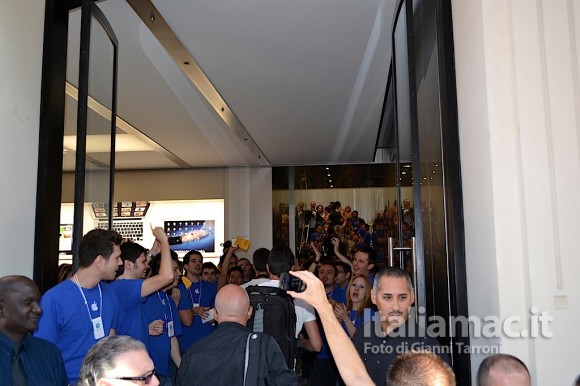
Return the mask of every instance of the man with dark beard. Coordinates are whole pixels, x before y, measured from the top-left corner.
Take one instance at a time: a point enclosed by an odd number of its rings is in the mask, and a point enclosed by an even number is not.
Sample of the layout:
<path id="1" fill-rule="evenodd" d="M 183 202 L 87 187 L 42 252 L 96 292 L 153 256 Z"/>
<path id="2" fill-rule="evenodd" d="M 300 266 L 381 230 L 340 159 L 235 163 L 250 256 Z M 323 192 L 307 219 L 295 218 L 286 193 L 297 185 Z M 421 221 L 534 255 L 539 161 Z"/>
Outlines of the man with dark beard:
<path id="1" fill-rule="evenodd" d="M 397 356 L 409 350 L 420 349 L 433 352 L 438 354 L 446 351 L 435 339 L 427 336 L 425 332 L 419 331 L 418 326 L 413 326 L 408 320 L 411 307 L 415 299 L 415 295 L 412 282 L 407 272 L 395 267 L 388 267 L 379 271 L 375 277 L 371 298 L 372 303 L 376 305 L 379 311 L 380 317 L 376 317 L 375 321 L 365 323 L 358 328 L 352 340 L 370 376 L 377 385 L 384 385 L 388 369 Z M 442 353 L 441 358 L 449 364 L 449 358 Z"/>

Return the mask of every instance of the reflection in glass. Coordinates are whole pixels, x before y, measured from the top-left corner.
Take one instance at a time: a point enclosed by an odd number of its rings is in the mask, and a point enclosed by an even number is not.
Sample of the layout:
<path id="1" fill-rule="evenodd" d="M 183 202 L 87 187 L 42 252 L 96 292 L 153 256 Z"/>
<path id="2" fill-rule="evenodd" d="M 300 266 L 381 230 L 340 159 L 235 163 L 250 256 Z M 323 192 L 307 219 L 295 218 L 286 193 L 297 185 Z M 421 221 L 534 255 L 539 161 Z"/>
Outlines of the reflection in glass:
<path id="1" fill-rule="evenodd" d="M 110 183 L 112 116 L 111 112 L 113 104 L 114 49 L 107 32 L 98 20 L 93 17 L 91 21 L 91 26 L 89 66 L 89 105 L 93 101 L 98 103 L 87 110 L 87 147 L 85 173 L 85 202 L 109 202 Z M 105 109 L 97 108 L 104 105 Z"/>

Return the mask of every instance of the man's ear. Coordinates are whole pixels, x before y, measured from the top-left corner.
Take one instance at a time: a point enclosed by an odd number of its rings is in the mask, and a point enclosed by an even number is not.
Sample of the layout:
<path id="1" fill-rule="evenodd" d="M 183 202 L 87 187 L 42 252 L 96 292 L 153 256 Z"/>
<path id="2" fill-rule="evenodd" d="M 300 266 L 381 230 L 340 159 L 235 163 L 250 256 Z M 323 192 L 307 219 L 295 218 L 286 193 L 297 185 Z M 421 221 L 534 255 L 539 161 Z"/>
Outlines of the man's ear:
<path id="1" fill-rule="evenodd" d="M 215 307 L 213 308 L 214 314 L 214 320 L 219 323 L 219 314 L 216 308 Z"/>
<path id="2" fill-rule="evenodd" d="M 103 255 L 98 255 L 95 259 L 93 263 L 94 264 L 95 264 L 99 267 L 104 266 L 106 262 L 106 261 Z"/>
<path id="3" fill-rule="evenodd" d="M 371 302 L 376 305 L 377 305 L 377 299 L 374 289 L 371 289 Z"/>
<path id="4" fill-rule="evenodd" d="M 268 274 L 272 274 L 270 272 L 269 265 L 270 264 L 266 264 L 266 267 Z"/>
<path id="5" fill-rule="evenodd" d="M 375 264 L 374 263 L 372 264 L 368 264 L 368 268 L 369 272 L 372 271 L 373 267 L 374 269 Z"/>
<path id="6" fill-rule="evenodd" d="M 251 318 L 253 310 L 253 308 L 250 304 L 247 315 L 247 320 L 249 320 Z"/>

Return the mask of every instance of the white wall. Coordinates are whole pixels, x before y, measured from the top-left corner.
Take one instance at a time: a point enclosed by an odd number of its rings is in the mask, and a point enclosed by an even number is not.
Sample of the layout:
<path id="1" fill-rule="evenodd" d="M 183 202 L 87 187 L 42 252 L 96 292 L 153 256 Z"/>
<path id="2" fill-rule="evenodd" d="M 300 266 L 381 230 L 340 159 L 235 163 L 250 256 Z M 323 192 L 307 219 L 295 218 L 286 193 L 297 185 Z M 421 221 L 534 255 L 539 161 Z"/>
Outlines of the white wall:
<path id="1" fill-rule="evenodd" d="M 33 269 L 33 242 L 34 238 L 38 141 L 44 10 L 44 1 L 34 0 L 0 1 L 0 51 L 2 58 L 0 62 L 0 134 L 4 141 L 4 145 L 0 154 L 0 177 L 2 181 L 0 192 L 0 211 L 1 215 L 0 242 L 5 251 L 0 257 L 0 277 L 10 274 L 21 274 L 32 277 Z"/>
<path id="2" fill-rule="evenodd" d="M 219 234 L 224 238 L 217 243 L 240 236 L 248 237 L 252 243 L 248 252 L 241 251 L 236 255 L 248 257 L 251 261 L 253 251 L 261 247 L 272 248 L 272 173 L 270 167 L 239 167 L 235 168 L 214 168 L 181 170 L 125 171 L 117 172 L 115 179 L 115 201 L 136 201 L 143 200 L 154 201 L 177 200 L 208 200 L 223 199 L 225 208 L 224 227 L 225 234 Z M 71 202 L 74 179 L 74 175 L 70 173 L 63 177 L 63 202 Z"/>
<path id="3" fill-rule="evenodd" d="M 580 186 L 580 139 L 579 132 L 580 92 L 578 58 L 580 38 L 580 6 L 576 1 L 558 0 L 469 0 L 452 0 L 456 62 L 466 243 L 469 313 L 481 317 L 495 315 L 502 320 L 516 315 L 529 322 L 532 308 L 536 314 L 546 310 L 554 319 L 550 326 L 552 338 L 509 338 L 501 334 L 498 339 L 472 339 L 472 345 L 501 344 L 501 351 L 517 355 L 528 365 L 535 385 L 568 385 L 580 371 L 577 352 L 580 342 L 577 328 L 580 317 L 580 292 L 578 246 L 580 207 L 577 190 Z M 472 355 L 472 370 L 474 374 L 484 355 Z M 529 323 L 524 322 L 513 327 L 530 329 Z"/>
<path id="4" fill-rule="evenodd" d="M 247 253 L 242 252 L 236 253 L 239 257 L 244 256 L 252 260 L 253 251 L 262 247 L 272 249 L 272 172 L 270 167 L 259 167 L 255 168 L 242 167 L 238 168 L 229 168 L 226 173 L 225 181 L 225 235 L 227 240 L 240 236 L 248 238 L 252 243 Z"/>

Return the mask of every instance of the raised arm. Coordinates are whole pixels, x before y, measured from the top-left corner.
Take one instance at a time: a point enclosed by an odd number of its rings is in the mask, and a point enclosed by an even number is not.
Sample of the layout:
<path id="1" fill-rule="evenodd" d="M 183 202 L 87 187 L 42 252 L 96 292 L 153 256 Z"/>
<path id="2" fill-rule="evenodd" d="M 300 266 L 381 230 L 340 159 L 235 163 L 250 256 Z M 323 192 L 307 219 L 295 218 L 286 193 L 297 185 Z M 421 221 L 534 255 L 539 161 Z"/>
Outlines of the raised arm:
<path id="1" fill-rule="evenodd" d="M 313 250 L 315 254 L 315 258 L 308 269 L 308 271 L 313 273 L 315 272 L 317 267 L 320 262 L 321 256 L 320 249 L 319 251 L 318 246 L 315 246 L 314 245 Z"/>
<path id="2" fill-rule="evenodd" d="M 171 261 L 171 253 L 167 235 L 162 227 L 154 227 L 152 232 L 156 239 L 150 253 L 162 252 L 161 253 L 160 267 L 158 275 L 153 276 L 145 280 L 141 288 L 141 296 L 145 297 L 166 286 L 171 283 L 174 278 L 172 262 Z"/>
<path id="3" fill-rule="evenodd" d="M 230 266 L 231 258 L 234 252 L 240 248 L 237 247 L 232 245 L 228 250 L 222 264 L 222 269 L 219 278 L 217 286 L 218 290 L 220 289 L 227 284 L 228 284 L 228 274 Z"/>
<path id="4" fill-rule="evenodd" d="M 305 291 L 300 293 L 291 291 L 287 291 L 291 296 L 298 299 L 302 299 L 312 305 L 317 311 L 321 320 L 328 343 L 341 376 L 347 386 L 369 386 L 374 384 L 354 346 L 336 318 L 333 309 L 327 298 L 322 282 L 310 272 L 304 271 L 292 271 L 291 274 L 299 278 L 305 282 L 307 286 Z"/>
<path id="5" fill-rule="evenodd" d="M 352 268 L 353 267 L 352 263 L 347 257 L 340 253 L 340 242 L 339 238 L 335 237 L 334 236 L 331 240 L 331 241 L 334 247 L 334 252 L 337 257 L 342 261 L 347 264 Z"/>

